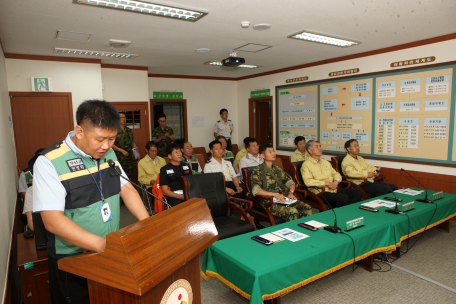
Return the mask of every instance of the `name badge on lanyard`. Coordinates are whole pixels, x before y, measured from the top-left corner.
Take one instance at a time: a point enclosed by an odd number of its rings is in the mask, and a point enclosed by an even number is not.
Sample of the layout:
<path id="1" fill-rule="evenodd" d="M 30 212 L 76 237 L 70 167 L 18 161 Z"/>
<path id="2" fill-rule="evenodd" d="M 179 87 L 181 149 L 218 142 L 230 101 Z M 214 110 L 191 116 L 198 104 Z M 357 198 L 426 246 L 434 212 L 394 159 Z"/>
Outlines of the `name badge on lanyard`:
<path id="1" fill-rule="evenodd" d="M 101 205 L 100 204 L 100 209 L 103 221 L 103 222 L 107 222 L 111 220 L 112 220 L 112 214 L 110 208 L 109 203 L 105 203 Z"/>

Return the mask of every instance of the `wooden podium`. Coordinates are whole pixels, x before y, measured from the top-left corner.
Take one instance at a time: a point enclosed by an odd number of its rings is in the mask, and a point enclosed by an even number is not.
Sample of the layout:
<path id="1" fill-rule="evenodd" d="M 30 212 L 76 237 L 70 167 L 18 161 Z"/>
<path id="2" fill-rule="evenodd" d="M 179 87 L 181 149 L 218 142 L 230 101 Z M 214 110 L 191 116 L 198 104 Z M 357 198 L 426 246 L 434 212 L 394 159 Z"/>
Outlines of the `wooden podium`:
<path id="1" fill-rule="evenodd" d="M 205 199 L 193 198 L 175 207 L 107 235 L 105 251 L 98 253 L 87 253 L 74 257 L 59 260 L 58 264 L 60 269 L 88 279 L 89 294 L 91 304 L 104 303 L 121 303 L 130 304 L 155 303 L 160 304 L 165 294 L 170 297 L 170 288 L 176 281 L 183 279 L 190 283 L 192 291 L 188 304 L 201 304 L 199 261 L 199 254 L 218 239 L 218 234 Z M 178 303 L 177 299 L 171 303 Z"/>

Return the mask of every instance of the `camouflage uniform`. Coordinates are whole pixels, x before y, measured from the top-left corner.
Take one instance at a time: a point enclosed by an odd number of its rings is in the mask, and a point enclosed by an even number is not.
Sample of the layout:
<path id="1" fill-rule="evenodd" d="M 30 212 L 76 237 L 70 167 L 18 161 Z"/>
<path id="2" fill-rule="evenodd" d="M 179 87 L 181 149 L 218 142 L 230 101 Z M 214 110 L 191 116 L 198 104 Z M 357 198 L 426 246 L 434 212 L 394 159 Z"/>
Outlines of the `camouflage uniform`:
<path id="1" fill-rule="evenodd" d="M 166 147 L 172 143 L 173 143 L 171 139 L 170 138 L 166 138 L 157 143 L 158 151 L 157 155 L 161 157 L 166 157 L 168 156 L 166 152 Z M 163 134 L 168 133 L 169 135 L 173 135 L 174 133 L 173 129 L 171 127 L 165 126 L 164 130 L 163 131 L 160 127 L 156 127 L 152 132 L 152 140 L 154 140 L 154 141 L 162 136 Z"/>
<path id="2" fill-rule="evenodd" d="M 266 177 L 264 177 L 260 166 L 267 166 L 264 162 L 262 165 L 255 167 L 251 174 L 251 179 L 252 193 L 254 196 L 261 190 L 276 193 L 281 193 L 285 196 L 288 196 L 289 188 L 294 182 L 290 179 L 289 179 L 283 170 L 274 164 L 272 167 L 272 171 L 282 183 L 279 186 L 269 171 L 265 168 L 264 172 Z M 292 207 L 289 207 L 274 203 L 268 208 L 274 216 L 282 218 L 288 222 L 306 216 L 312 215 L 312 207 L 303 202 L 300 202 Z M 270 200 L 262 198 L 257 198 L 264 204 L 268 204 Z M 286 191 L 282 191 L 283 188 Z M 266 181 L 263 179 L 266 178 Z"/>
<path id="3" fill-rule="evenodd" d="M 128 156 L 124 156 L 121 152 L 115 151 L 116 156 L 124 171 L 130 180 L 135 178 L 134 170 L 134 159 L 132 150 L 133 146 L 132 146 L 135 141 L 132 130 L 125 126 L 125 132 L 119 127 L 117 136 L 114 145 L 128 152 L 129 154 Z"/>

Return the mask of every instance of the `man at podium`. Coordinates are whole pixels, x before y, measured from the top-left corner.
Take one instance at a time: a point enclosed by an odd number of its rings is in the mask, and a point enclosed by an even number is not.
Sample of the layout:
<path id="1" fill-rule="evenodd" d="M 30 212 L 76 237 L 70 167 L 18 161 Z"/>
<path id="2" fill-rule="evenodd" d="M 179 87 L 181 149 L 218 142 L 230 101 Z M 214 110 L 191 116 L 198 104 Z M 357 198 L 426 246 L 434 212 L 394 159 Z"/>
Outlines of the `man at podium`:
<path id="1" fill-rule="evenodd" d="M 126 176 L 112 149 L 120 123 L 118 112 L 111 104 L 100 100 L 87 100 L 78 107 L 76 114 L 77 125 L 64 140 L 46 149 L 34 157 L 29 163 L 34 175 L 33 211 L 40 211 L 48 235 L 49 279 L 52 303 L 90 303 L 86 279 L 58 269 L 58 259 L 77 255 L 87 250 L 98 252 L 103 251 L 106 245 L 106 234 L 119 230 L 120 206 L 120 197 L 127 207 L 139 221 L 149 216 L 137 192 L 129 182 L 120 178 L 119 173 Z M 115 161 L 116 169 L 109 167 L 108 159 Z"/>

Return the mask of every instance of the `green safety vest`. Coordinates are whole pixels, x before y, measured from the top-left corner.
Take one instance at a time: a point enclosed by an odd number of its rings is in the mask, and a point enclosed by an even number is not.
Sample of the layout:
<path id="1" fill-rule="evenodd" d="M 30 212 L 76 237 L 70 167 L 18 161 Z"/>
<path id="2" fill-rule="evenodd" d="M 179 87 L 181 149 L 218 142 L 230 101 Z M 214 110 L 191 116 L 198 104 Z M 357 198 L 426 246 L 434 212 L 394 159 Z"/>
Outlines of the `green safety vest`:
<path id="1" fill-rule="evenodd" d="M 100 193 L 92 177 L 76 155 L 63 141 L 47 149 L 40 153 L 50 160 L 57 172 L 60 180 L 66 191 L 64 215 L 88 232 L 106 238 L 106 234 L 119 230 L 120 206 L 120 177 L 116 171 L 108 166 L 107 159 L 112 159 L 116 164 L 117 169 L 119 165 L 114 151 L 111 148 L 99 161 L 99 170 L 91 158 L 78 154 L 90 171 L 97 182 L 100 182 L 100 169 L 102 178 L 103 194 L 106 203 L 108 203 L 111 211 L 112 217 L 111 221 L 103 222 L 100 207 L 103 203 Z M 67 242 L 58 236 L 48 232 L 48 254 L 57 259 L 81 253 L 86 250 Z"/>
<path id="2" fill-rule="evenodd" d="M 191 167 L 192 173 L 193 175 L 200 174 L 198 170 L 199 169 L 198 166 L 199 163 L 198 160 L 194 157 L 193 156 L 189 162 L 185 157 L 182 156 L 181 162 L 182 162 L 189 165 Z"/>

